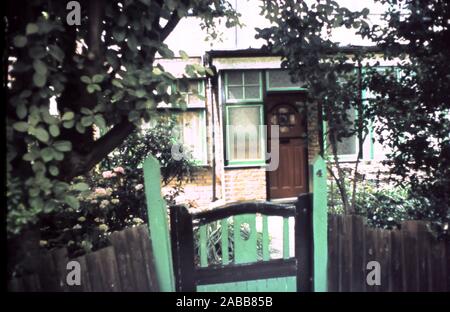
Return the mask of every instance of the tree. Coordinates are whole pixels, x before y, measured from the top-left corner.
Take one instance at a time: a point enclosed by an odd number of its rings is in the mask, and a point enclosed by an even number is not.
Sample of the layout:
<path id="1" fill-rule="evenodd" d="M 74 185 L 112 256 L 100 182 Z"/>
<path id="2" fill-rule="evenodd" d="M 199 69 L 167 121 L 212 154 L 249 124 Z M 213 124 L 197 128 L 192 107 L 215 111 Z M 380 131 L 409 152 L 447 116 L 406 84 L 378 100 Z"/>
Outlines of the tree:
<path id="1" fill-rule="evenodd" d="M 69 206 L 75 209 L 79 207 L 77 193 L 86 189 L 86 183 L 71 184 L 72 178 L 86 173 L 118 146 L 132 133 L 142 120 L 147 121 L 154 116 L 157 103 L 164 102 L 182 106 L 183 101 L 177 92 L 170 92 L 169 88 L 176 79 L 161 66 L 154 66 L 155 56 L 172 57 L 173 53 L 163 42 L 183 17 L 196 16 L 211 36 L 215 36 L 216 17 L 225 18 L 227 27 L 238 24 L 238 15 L 226 0 L 185 0 L 179 1 L 165 0 L 80 1 L 80 25 L 69 25 L 66 21 L 67 14 L 72 12 L 64 1 L 8 1 L 5 21 L 6 27 L 6 54 L 3 59 L 5 72 L 4 85 L 7 95 L 7 165 L 8 233 L 15 233 L 37 220 L 39 215 Z M 110 127 L 109 131 L 96 141 L 93 135 L 93 125 L 103 128 Z M 205 68 L 196 65 L 188 68 L 188 75 L 205 74 Z M 59 112 L 58 116 L 49 115 L 49 107 L 52 100 L 56 101 Z"/>
<path id="2" fill-rule="evenodd" d="M 370 51 L 356 50 L 349 53 L 341 49 L 337 43 L 331 41 L 328 37 L 332 30 L 343 26 L 359 28 L 369 12 L 366 8 L 360 12 L 353 12 L 340 6 L 334 1 L 327 0 L 314 2 L 310 7 L 306 2 L 290 1 L 269 2 L 261 8 L 263 13 L 273 26 L 265 29 L 258 29 L 258 36 L 266 40 L 269 49 L 283 57 L 282 66 L 288 68 L 293 81 L 303 84 L 308 89 L 307 100 L 313 105 L 308 105 L 309 110 L 321 109 L 328 126 L 326 132 L 336 172 L 329 166 L 329 171 L 335 180 L 341 196 L 345 213 L 353 213 L 355 209 L 355 200 L 358 166 L 362 151 L 361 145 L 368 133 L 368 120 L 364 114 L 361 93 L 364 81 L 361 76 L 361 62 Z M 360 146 L 354 172 L 352 192 L 350 194 L 344 185 L 348 175 L 341 167 L 338 157 L 338 145 L 342 140 L 355 134 L 359 137 Z M 353 108 L 359 113 L 355 122 L 350 116 L 350 112 Z M 318 116 L 315 112 L 310 115 Z"/>
<path id="3" fill-rule="evenodd" d="M 340 139 L 357 132 L 361 143 L 365 136 L 367 122 L 376 120 L 376 131 L 381 138 L 380 142 L 392 150 L 388 156 L 393 175 L 399 184 L 409 184 L 413 195 L 426 197 L 429 208 L 417 210 L 416 218 L 434 220 L 445 230 L 450 216 L 450 103 L 449 95 L 450 73 L 449 25 L 450 7 L 448 1 L 383 0 L 377 1 L 388 6 L 379 23 L 370 27 L 366 19 L 370 10 L 364 9 L 360 12 L 353 12 L 330 0 L 317 1 L 308 6 L 305 2 L 289 1 L 269 2 L 262 9 L 264 15 L 273 23 L 272 27 L 259 30 L 259 36 L 267 40 L 268 47 L 284 57 L 283 65 L 289 69 L 292 79 L 304 82 L 308 88 L 308 96 L 322 105 L 325 119 L 329 125 L 327 133 L 335 160 L 335 165 L 339 166 L 334 147 Z M 369 48 L 342 55 L 337 44 L 328 39 L 334 28 L 343 27 L 355 28 L 356 34 L 371 40 L 384 59 L 398 61 L 397 69 L 381 74 L 376 70 L 376 64 L 369 65 L 363 61 L 373 56 Z M 345 207 L 352 207 L 342 187 L 342 176 L 339 167 L 336 179 Z M 356 107 L 359 116 L 353 125 L 348 124 L 347 108 Z M 358 90 L 369 89 L 375 97 L 362 100 Z M 355 198 L 355 184 L 353 184 L 353 203 Z M 343 132 L 340 125 L 347 124 Z M 366 72 L 361 76 L 361 66 Z M 359 74 L 350 74 L 356 69 Z"/>
<path id="4" fill-rule="evenodd" d="M 378 44 L 383 51 L 387 59 L 399 58 L 398 75 L 379 75 L 375 73 L 370 76 L 370 87 L 377 95 L 367 112 L 377 119 L 380 126 L 376 129 L 383 143 L 390 147 L 392 151 L 389 156 L 393 163 L 392 171 L 400 177 L 399 183 L 409 182 L 414 193 L 426 197 L 429 202 L 428 209 L 417 212 L 417 217 L 434 220 L 441 230 L 448 233 L 448 223 L 450 219 L 450 77 L 450 31 L 449 27 L 450 13 L 450 4 L 446 1 L 416 1 L 408 0 L 398 1 L 379 1 L 386 4 L 389 8 L 382 18 L 387 27 L 374 26 L 360 30 L 362 34 Z"/>

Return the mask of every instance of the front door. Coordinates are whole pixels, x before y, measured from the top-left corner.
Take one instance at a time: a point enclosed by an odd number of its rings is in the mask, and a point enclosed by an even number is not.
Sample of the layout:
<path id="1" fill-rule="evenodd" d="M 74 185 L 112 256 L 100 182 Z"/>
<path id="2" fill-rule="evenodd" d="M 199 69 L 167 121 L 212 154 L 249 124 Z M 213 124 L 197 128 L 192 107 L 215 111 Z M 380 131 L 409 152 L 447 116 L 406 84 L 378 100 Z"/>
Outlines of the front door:
<path id="1" fill-rule="evenodd" d="M 306 120 L 305 113 L 299 113 L 299 107 L 302 107 L 302 94 L 269 94 L 266 99 L 268 132 L 268 143 L 269 151 L 271 146 L 270 125 L 279 125 L 279 162 L 278 169 L 268 172 L 268 190 L 270 199 L 280 198 L 297 197 L 299 194 L 307 192 L 307 157 Z"/>

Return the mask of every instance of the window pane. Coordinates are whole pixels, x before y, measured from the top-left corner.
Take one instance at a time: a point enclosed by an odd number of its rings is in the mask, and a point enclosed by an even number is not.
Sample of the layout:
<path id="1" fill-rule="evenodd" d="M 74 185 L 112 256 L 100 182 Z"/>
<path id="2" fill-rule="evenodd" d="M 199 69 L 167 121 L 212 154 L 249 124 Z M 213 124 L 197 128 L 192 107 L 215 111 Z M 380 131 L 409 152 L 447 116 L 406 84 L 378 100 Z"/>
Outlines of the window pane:
<path id="1" fill-rule="evenodd" d="M 243 91 L 242 87 L 228 87 L 228 94 L 227 98 L 230 99 L 243 99 Z"/>
<path id="2" fill-rule="evenodd" d="M 293 83 L 291 82 L 291 78 L 287 70 L 271 70 L 269 71 L 268 72 L 268 84 L 269 88 L 300 88 L 302 84 L 298 83 Z"/>
<path id="3" fill-rule="evenodd" d="M 244 80 L 245 85 L 259 85 L 260 82 L 259 77 L 259 72 L 253 71 L 249 71 L 244 73 L 244 77 L 245 81 Z"/>
<path id="4" fill-rule="evenodd" d="M 179 135 L 180 135 L 179 139 L 187 149 L 193 158 L 193 159 L 204 162 L 206 158 L 205 143 L 205 138 L 203 134 L 204 126 L 204 110 L 197 110 L 195 111 L 187 111 L 179 114 L 178 117 L 180 129 Z"/>
<path id="5" fill-rule="evenodd" d="M 245 98 L 248 99 L 258 99 L 261 97 L 260 94 L 260 90 L 259 86 L 252 86 L 250 87 L 245 87 Z"/>
<path id="6" fill-rule="evenodd" d="M 261 111 L 260 106 L 251 106 L 247 107 L 228 107 L 228 114 L 227 131 L 228 145 L 227 156 L 228 160 L 253 160 L 262 158 L 261 151 L 262 136 L 260 124 Z"/>
<path id="7" fill-rule="evenodd" d="M 344 138 L 341 139 L 341 142 L 337 142 L 337 149 L 338 155 L 349 155 L 356 154 L 357 152 L 357 136 L 355 133 L 353 136 Z M 348 118 L 349 120 L 354 121 L 355 119 L 355 110 L 354 108 L 350 108 L 347 112 Z"/>
<path id="8" fill-rule="evenodd" d="M 238 71 L 232 71 L 227 73 L 227 81 L 228 85 L 241 85 L 243 84 L 242 77 L 242 72 Z"/>

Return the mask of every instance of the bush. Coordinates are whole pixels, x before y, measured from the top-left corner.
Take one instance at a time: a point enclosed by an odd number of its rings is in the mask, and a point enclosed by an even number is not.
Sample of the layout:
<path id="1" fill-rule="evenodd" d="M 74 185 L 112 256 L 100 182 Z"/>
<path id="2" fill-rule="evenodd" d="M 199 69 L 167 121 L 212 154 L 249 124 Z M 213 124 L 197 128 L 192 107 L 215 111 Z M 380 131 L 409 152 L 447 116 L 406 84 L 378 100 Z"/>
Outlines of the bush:
<path id="1" fill-rule="evenodd" d="M 151 129 L 133 134 L 86 177 L 80 178 L 77 182 L 82 182 L 90 185 L 90 190 L 79 197 L 80 203 L 80 209 L 68 209 L 60 213 L 44 217 L 42 221 L 41 246 L 50 248 L 67 246 L 72 257 L 109 245 L 108 237 L 111 232 L 146 222 L 147 218 L 147 210 L 144 189 L 144 183 L 142 165 L 143 160 L 150 154 L 154 155 L 161 164 L 162 184 L 171 186 L 171 190 L 166 199 L 170 205 L 176 196 L 183 191 L 182 184 L 190 178 L 195 166 L 192 161 L 184 159 L 178 161 L 173 159 L 171 155 L 171 148 L 175 141 L 173 132 L 176 123 L 174 118 L 165 116 L 160 118 L 156 124 Z"/>
<path id="2" fill-rule="evenodd" d="M 361 181 L 358 185 L 356 195 L 356 213 L 367 218 L 368 224 L 374 227 L 389 229 L 398 228 L 401 222 L 407 220 L 421 220 L 430 221 L 431 230 L 437 236 L 444 236 L 448 235 L 448 224 L 444 223 L 435 213 L 435 209 L 432 209 L 427 198 L 418 195 L 411 192 L 409 188 L 400 186 L 378 187 L 373 183 Z M 330 213 L 335 213 L 339 214 L 343 213 L 342 205 L 338 191 L 336 187 L 332 187 L 329 182 L 328 191 L 328 204 Z M 351 184 L 346 182 L 345 189 L 350 190 Z"/>

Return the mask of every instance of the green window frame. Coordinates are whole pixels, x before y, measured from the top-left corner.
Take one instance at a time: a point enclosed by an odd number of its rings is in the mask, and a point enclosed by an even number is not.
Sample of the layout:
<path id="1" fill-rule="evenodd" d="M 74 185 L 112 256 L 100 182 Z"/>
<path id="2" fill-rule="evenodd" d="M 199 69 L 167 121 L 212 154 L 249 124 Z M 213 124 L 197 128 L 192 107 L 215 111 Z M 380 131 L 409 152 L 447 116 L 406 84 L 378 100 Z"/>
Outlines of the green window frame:
<path id="1" fill-rule="evenodd" d="M 266 73 L 266 87 L 267 91 L 306 91 L 307 89 L 308 88 L 303 88 L 299 86 L 297 87 L 292 86 L 280 87 L 274 87 L 270 86 L 270 73 L 276 71 L 284 71 L 289 75 L 287 70 L 283 69 L 267 69 L 265 75 Z"/>
<path id="2" fill-rule="evenodd" d="M 265 165 L 265 149 L 266 137 L 265 133 L 260 126 L 264 124 L 264 116 L 263 103 L 252 103 L 250 104 L 229 104 L 225 106 L 225 119 L 226 117 L 225 127 L 230 126 L 230 110 L 234 109 L 254 107 L 258 108 L 259 112 L 259 125 L 256 125 L 258 130 L 256 131 L 260 131 L 259 136 L 260 140 L 259 144 L 260 154 L 260 158 L 248 159 L 231 159 L 231 154 L 230 156 L 231 148 L 230 133 L 225 128 L 226 136 L 226 144 L 225 155 L 226 167 L 241 166 L 261 166 Z"/>
<path id="3" fill-rule="evenodd" d="M 230 71 L 225 72 L 224 76 L 225 88 L 225 103 L 234 103 L 257 102 L 262 102 L 263 98 L 263 89 L 262 76 L 262 72 L 258 70 L 241 70 L 237 71 L 233 71 L 233 73 L 241 73 L 241 78 L 242 84 L 230 84 L 229 80 Z M 229 98 L 229 92 L 230 88 L 242 88 L 242 98 L 234 98 L 236 99 Z M 246 97 L 246 87 L 258 87 L 259 92 L 258 97 L 254 98 L 255 97 Z M 246 75 L 251 72 L 255 72 L 258 73 L 258 83 L 246 83 Z"/>

